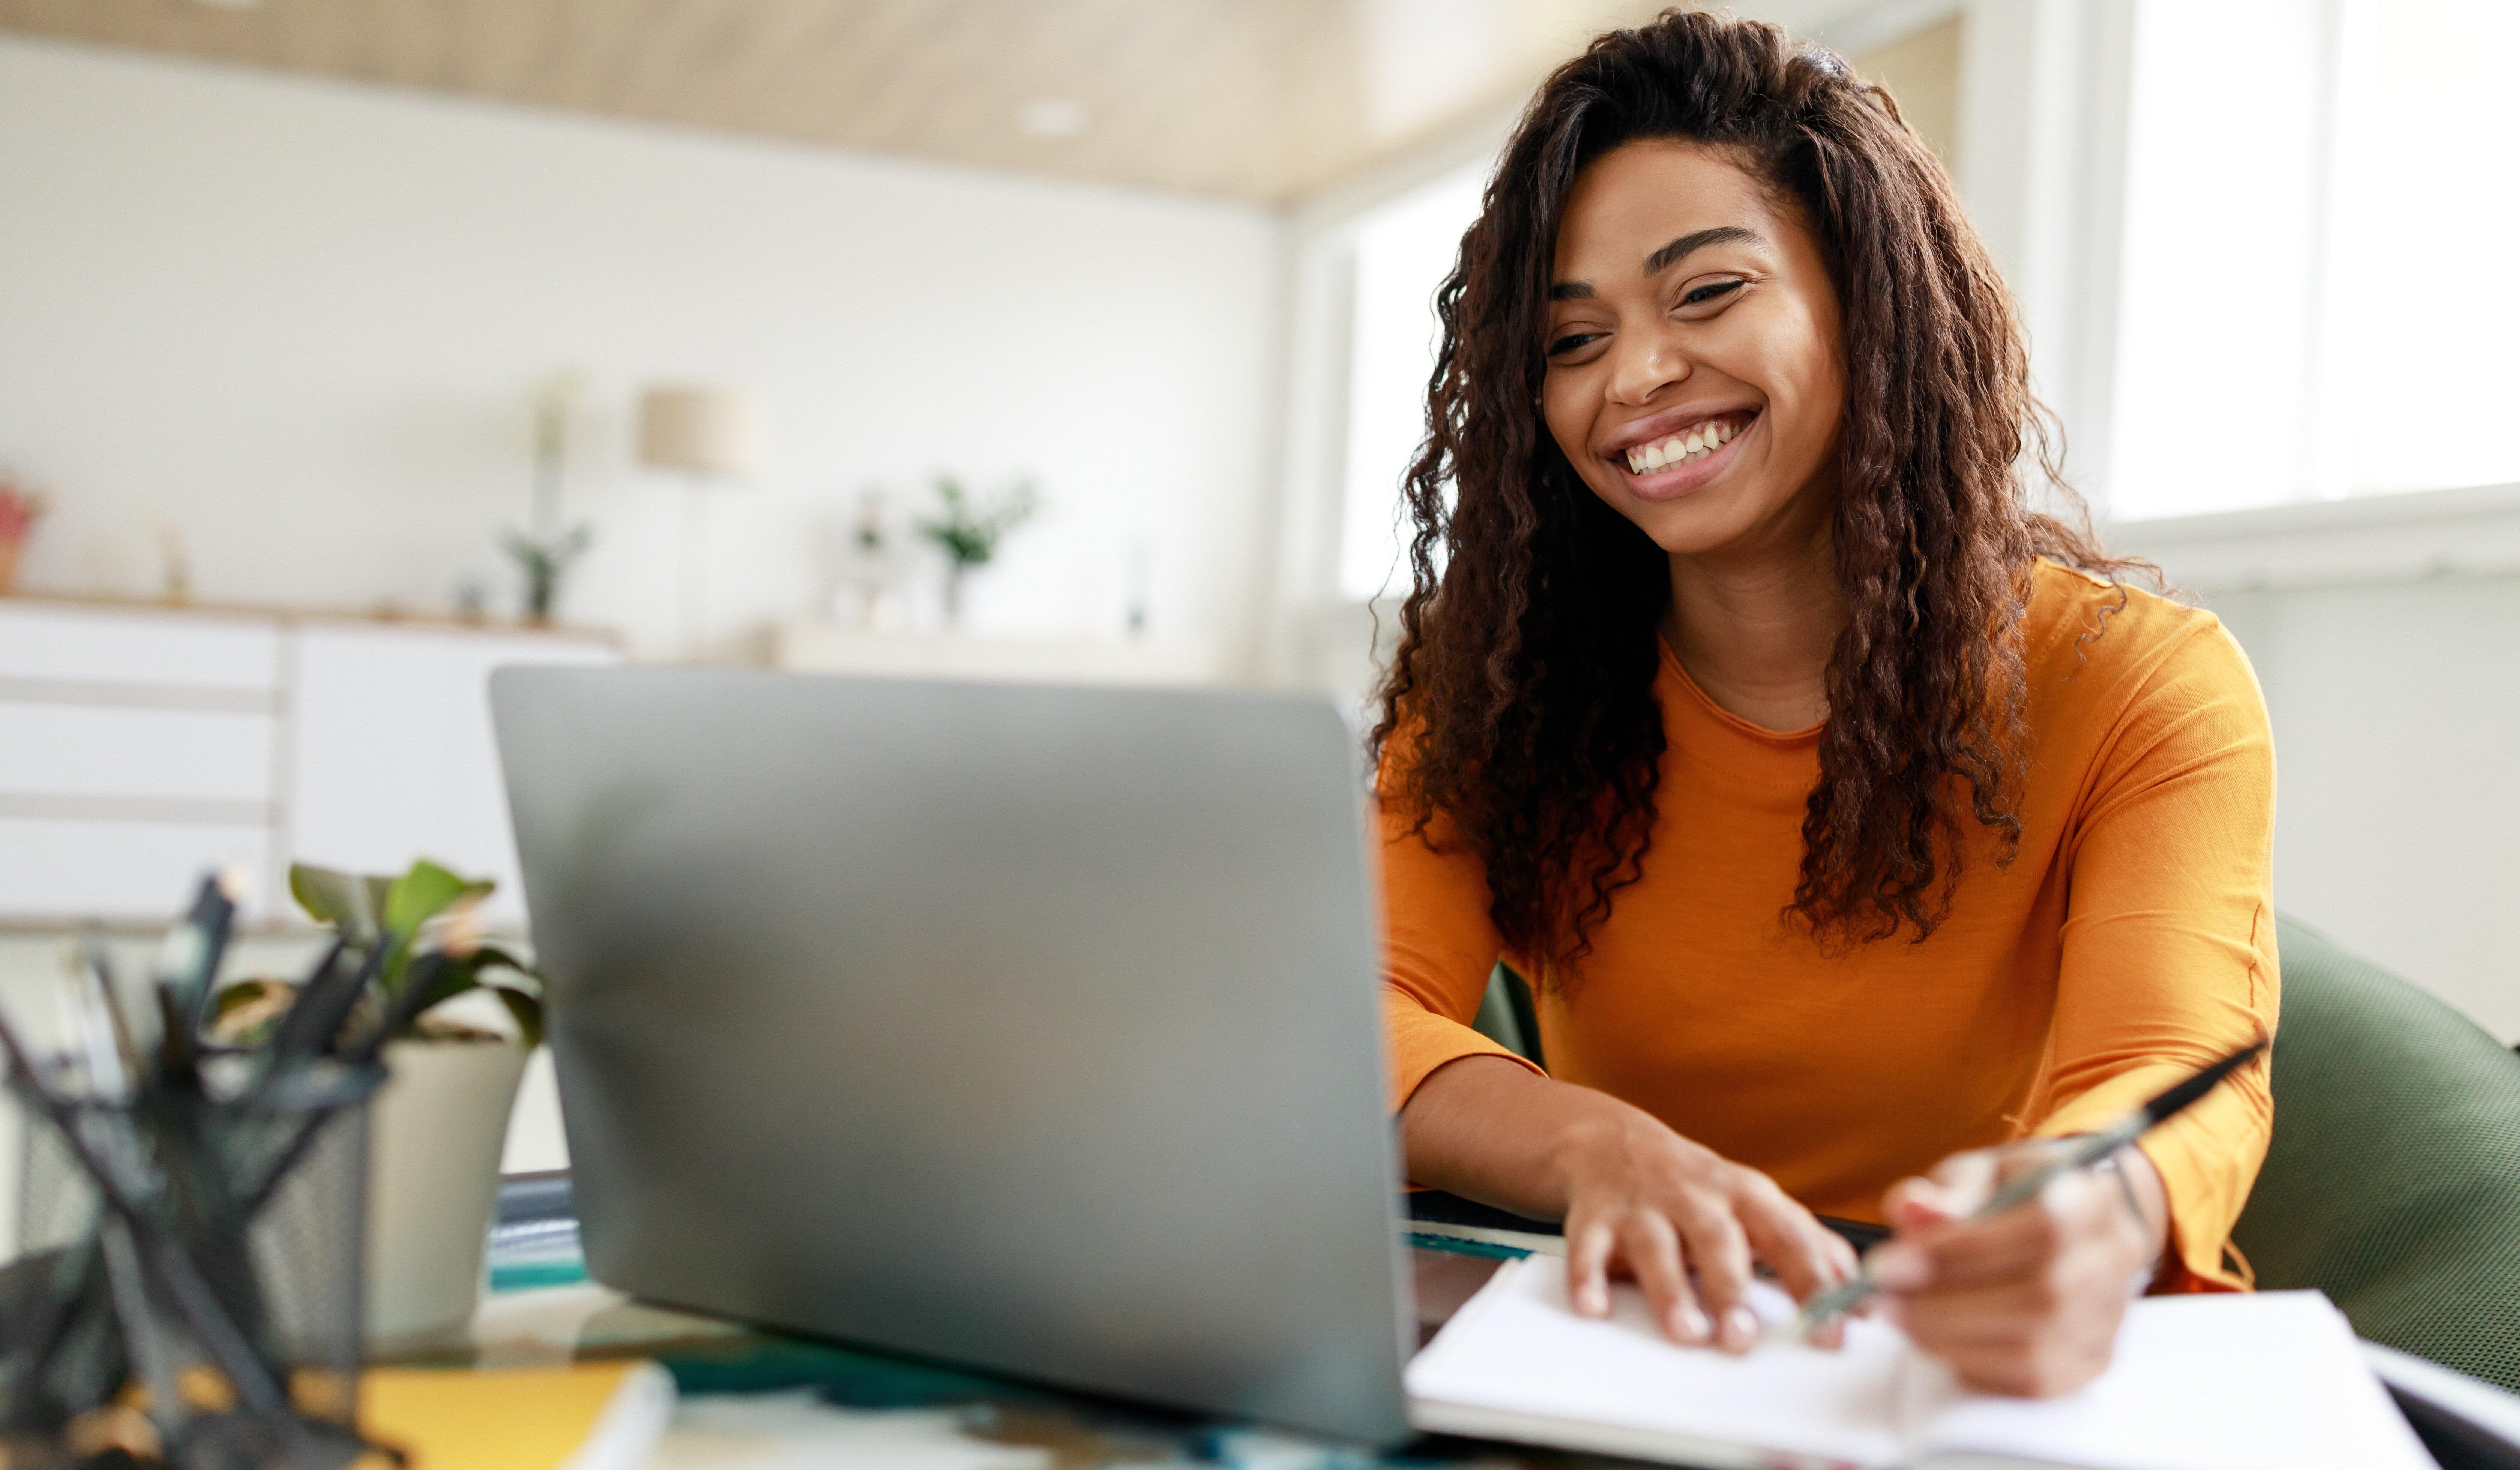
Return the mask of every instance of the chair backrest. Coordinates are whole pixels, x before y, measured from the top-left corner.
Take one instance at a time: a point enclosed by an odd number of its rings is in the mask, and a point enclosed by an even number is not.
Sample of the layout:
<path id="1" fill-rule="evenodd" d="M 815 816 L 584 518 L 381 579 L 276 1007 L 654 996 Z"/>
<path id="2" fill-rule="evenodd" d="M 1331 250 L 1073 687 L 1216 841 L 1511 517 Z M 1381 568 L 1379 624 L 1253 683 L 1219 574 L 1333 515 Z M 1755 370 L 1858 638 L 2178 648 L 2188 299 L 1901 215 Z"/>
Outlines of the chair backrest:
<path id="1" fill-rule="evenodd" d="M 2282 996 L 2272 1073 L 2274 1127 L 2270 1154 L 2233 1236 L 2264 1288 L 2317 1288 L 2328 1294 L 2362 1337 L 2520 1391 L 2520 1058 L 2455 1010 L 2295 921 L 2279 921 Z"/>

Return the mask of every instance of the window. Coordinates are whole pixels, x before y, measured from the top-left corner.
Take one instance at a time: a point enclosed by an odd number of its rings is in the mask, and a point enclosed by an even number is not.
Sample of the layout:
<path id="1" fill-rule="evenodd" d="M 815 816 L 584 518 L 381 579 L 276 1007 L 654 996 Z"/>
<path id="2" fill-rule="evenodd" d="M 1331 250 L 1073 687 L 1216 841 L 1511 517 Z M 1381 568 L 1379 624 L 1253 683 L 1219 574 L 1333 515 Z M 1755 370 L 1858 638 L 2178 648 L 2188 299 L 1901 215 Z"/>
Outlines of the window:
<path id="1" fill-rule="evenodd" d="M 2509 242 L 2520 237 L 2520 192 L 2511 188 L 2520 115 L 2490 78 L 2499 59 L 2520 48 L 2520 8 L 2501 0 L 2224 0 L 2205 5 L 2147 0 L 2137 13 L 2107 499 L 2114 519 L 2215 512 L 2303 500 L 2520 481 L 2520 437 L 2503 426 L 2520 397 L 2520 277 L 2508 268 Z"/>
<path id="2" fill-rule="evenodd" d="M 1342 597 L 1364 601 L 1405 589 L 1403 508 L 1399 487 L 1422 435 L 1426 387 L 1439 344 L 1433 295 L 1455 261 L 1462 236 L 1477 216 L 1487 167 L 1483 164 L 1443 178 L 1378 208 L 1359 225 L 1354 246 L 1354 280 L 1337 586 Z"/>

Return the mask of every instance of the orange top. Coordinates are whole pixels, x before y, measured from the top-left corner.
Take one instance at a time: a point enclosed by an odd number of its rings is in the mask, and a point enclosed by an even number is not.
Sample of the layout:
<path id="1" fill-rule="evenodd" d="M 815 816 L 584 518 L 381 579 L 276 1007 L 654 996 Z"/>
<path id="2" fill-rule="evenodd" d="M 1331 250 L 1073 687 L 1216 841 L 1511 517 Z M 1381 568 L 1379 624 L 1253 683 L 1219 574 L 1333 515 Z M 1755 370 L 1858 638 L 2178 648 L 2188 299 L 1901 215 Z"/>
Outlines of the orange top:
<path id="1" fill-rule="evenodd" d="M 1817 729 L 1778 735 L 1721 710 L 1665 648 L 1655 687 L 1668 735 L 1650 847 L 1640 881 L 1618 892 L 1574 983 L 1537 997 L 1542 1048 L 1553 1076 L 1621 1096 L 1729 1158 L 1759 1168 L 1815 1212 L 1878 1222 L 1885 1186 L 1963 1148 L 2090 1130 L 2232 1048 L 2273 1033 L 2279 997 L 2270 873 L 2274 764 L 2264 703 L 2245 656 L 2213 615 L 2138 591 L 2092 636 L 2117 588 L 2042 562 L 2026 619 L 2029 752 L 2018 856 L 1999 869 L 1978 832 L 1947 921 L 1922 944 L 1911 932 L 1831 958 L 1779 920 L 1799 873 L 1804 799 L 1817 778 Z M 1480 864 L 1437 823 L 1421 840 L 1389 815 L 1382 859 L 1388 927 L 1386 1020 L 1399 1103 L 1447 1061 L 1506 1050 L 1470 1028 L 1495 962 L 1504 956 Z M 2242 1288 L 2247 1269 L 2226 1247 L 2269 1142 L 2272 1109 L 2263 1060 L 2142 1140 L 2170 1198 L 2175 1286 Z"/>

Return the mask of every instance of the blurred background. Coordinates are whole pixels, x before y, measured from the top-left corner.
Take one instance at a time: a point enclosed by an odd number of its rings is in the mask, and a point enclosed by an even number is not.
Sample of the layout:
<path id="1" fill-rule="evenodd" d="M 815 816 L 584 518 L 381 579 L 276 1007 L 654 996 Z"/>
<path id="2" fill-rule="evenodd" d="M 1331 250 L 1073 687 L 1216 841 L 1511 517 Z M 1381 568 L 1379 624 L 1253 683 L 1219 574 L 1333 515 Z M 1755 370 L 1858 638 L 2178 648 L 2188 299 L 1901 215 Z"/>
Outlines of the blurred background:
<path id="1" fill-rule="evenodd" d="M 1519 100 L 1591 33 L 1655 7 L 1565 0 L 0 0 L 0 962 L 41 968 L 80 919 L 138 928 L 172 912 L 203 864 L 245 864 L 266 945 L 303 945 L 283 883 L 291 860 L 395 871 L 421 854 L 503 880 L 506 920 L 521 918 L 479 685 L 505 661 L 687 660 L 889 673 L 1364 690 L 1394 603 L 1397 496 L 1430 359 L 1430 300 Z M 2448 999 L 2507 1041 L 2520 1037 L 2520 934 L 2510 922 L 2520 753 L 2520 271 L 2519 118 L 2490 70 L 2520 48 L 2520 8 L 2485 0 L 1782 0 L 1737 7 L 1842 51 L 1942 155 L 2027 314 L 2040 391 L 2066 425 L 2069 468 L 2119 548 L 2152 557 L 2240 636 L 2264 682 L 2279 743 L 2278 899 L 2286 910 Z M 527 1103 L 510 1167 L 556 1158 L 547 1105 Z"/>

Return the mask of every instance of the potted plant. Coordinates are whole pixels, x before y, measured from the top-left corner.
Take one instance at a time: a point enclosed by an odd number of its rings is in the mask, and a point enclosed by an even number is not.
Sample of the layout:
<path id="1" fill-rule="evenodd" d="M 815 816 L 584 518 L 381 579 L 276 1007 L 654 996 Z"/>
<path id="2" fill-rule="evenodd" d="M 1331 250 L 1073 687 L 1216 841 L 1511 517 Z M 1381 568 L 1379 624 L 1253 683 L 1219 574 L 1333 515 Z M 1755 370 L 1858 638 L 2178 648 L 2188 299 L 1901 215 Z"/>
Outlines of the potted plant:
<path id="1" fill-rule="evenodd" d="M 375 980 L 344 1028 L 393 1028 L 382 1053 L 391 1076 L 372 1104 L 365 1323 L 370 1345 L 391 1352 L 460 1335 L 476 1308 L 509 1117 L 527 1055 L 542 1035 L 541 979 L 529 962 L 482 939 L 473 913 L 493 886 L 423 861 L 398 877 L 353 875 L 308 865 L 292 866 L 291 889 L 300 906 L 361 958 L 376 958 Z M 248 1037 L 285 1015 L 292 988 L 272 980 L 248 980 L 223 989 L 215 1003 L 215 1030 L 225 1038 Z M 479 1024 L 445 1002 L 482 992 L 502 1004 L 514 1035 Z"/>
<path id="2" fill-rule="evenodd" d="M 948 573 L 945 589 L 945 611 L 949 625 L 961 625 L 965 585 L 969 573 L 991 562 L 1005 537 L 1027 520 L 1040 509 L 1040 501 L 1031 482 L 1020 482 L 994 504 L 982 505 L 972 499 L 954 476 L 940 476 L 935 487 L 944 512 L 941 516 L 920 519 L 916 529 L 942 549 L 948 557 Z"/>
<path id="3" fill-rule="evenodd" d="M 44 498 L 11 473 L 0 469 L 0 597 L 14 593 L 22 550 L 45 508 Z"/>
<path id="4" fill-rule="evenodd" d="M 531 627 L 548 627 L 556 618 L 562 580 L 592 542 L 593 528 L 583 523 L 563 529 L 560 523 L 571 420 L 584 387 L 583 376 L 573 371 L 551 375 L 538 386 L 534 399 L 534 476 L 528 528 L 504 532 L 499 545 L 516 562 L 524 582 L 523 617 Z"/>

